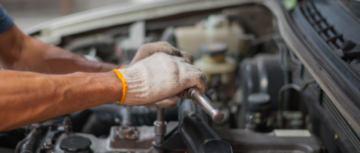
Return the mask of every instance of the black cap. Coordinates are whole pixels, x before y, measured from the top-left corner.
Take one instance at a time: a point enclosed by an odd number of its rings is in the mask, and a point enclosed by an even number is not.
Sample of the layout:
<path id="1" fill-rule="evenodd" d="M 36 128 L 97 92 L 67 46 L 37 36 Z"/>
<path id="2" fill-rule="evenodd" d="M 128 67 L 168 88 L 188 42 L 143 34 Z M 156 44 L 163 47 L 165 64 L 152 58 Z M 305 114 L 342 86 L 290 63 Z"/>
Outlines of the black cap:
<path id="1" fill-rule="evenodd" d="M 66 152 L 73 152 L 86 151 L 90 150 L 90 147 L 91 143 L 90 139 L 80 136 L 71 136 L 62 140 L 60 144 L 60 148 Z"/>
<path id="2" fill-rule="evenodd" d="M 225 53 L 227 50 L 228 49 L 226 44 L 222 43 L 207 43 L 209 44 L 205 44 L 200 47 L 200 52 L 204 54 L 209 54 L 207 55 L 213 56 L 218 54 Z"/>
<path id="3" fill-rule="evenodd" d="M 249 95 L 247 100 L 248 104 L 248 109 L 251 111 L 256 112 L 268 110 L 272 108 L 272 103 L 270 103 L 270 99 L 271 99 L 270 95 L 267 93 L 253 93 Z"/>

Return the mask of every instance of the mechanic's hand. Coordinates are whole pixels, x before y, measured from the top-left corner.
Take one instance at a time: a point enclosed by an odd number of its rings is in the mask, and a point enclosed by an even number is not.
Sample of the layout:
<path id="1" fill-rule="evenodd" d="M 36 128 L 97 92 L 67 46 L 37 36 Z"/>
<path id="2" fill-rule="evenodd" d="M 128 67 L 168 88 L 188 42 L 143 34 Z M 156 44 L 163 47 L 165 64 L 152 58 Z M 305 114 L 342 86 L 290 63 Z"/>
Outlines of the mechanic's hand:
<path id="1" fill-rule="evenodd" d="M 170 44 L 167 42 L 161 41 L 163 42 L 148 43 L 141 46 L 138 50 L 131 63 L 129 64 L 132 65 L 141 60 L 154 54 L 158 52 L 162 52 L 167 54 L 169 55 L 181 57 L 188 59 L 192 64 L 193 60 L 192 56 L 188 53 L 184 51 L 182 51 L 174 47 Z"/>
<path id="2" fill-rule="evenodd" d="M 188 59 L 181 57 L 173 56 L 163 53 L 155 53 L 149 57 L 139 61 L 129 67 L 121 69 L 118 69 L 128 84 L 126 97 L 124 103 L 127 105 L 141 105 L 154 106 L 154 104 L 161 107 L 171 107 L 177 104 L 177 95 L 181 98 L 190 98 L 185 94 L 179 94 L 187 89 L 193 87 L 198 87 L 204 94 L 205 90 L 205 82 L 206 78 L 204 73 L 190 63 Z"/>
<path id="3" fill-rule="evenodd" d="M 161 52 L 165 53 L 169 55 L 181 57 L 188 59 L 189 63 L 193 63 L 193 57 L 188 53 L 184 51 L 182 51 L 174 47 L 170 44 L 167 42 L 162 41 L 160 42 L 148 43 L 141 46 L 138 50 L 132 61 L 128 67 L 143 59 L 152 55 L 156 53 Z M 156 107 L 159 105 L 161 105 L 163 107 L 170 107 L 175 104 L 176 106 L 176 103 L 172 103 L 170 102 L 177 101 L 178 101 L 178 97 L 170 97 L 172 98 L 165 99 L 161 101 L 157 102 L 157 104 L 153 103 L 154 104 L 145 105 L 148 107 Z M 181 94 L 186 94 L 185 92 Z"/>

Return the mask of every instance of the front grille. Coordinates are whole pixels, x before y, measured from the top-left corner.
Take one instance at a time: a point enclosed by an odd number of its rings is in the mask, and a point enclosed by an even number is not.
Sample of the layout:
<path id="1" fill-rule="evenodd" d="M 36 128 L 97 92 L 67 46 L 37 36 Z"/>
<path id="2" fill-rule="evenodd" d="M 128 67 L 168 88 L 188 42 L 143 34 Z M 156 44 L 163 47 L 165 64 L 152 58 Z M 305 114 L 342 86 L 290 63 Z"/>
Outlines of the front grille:
<path id="1" fill-rule="evenodd" d="M 328 96 L 324 93 L 322 93 L 322 103 L 323 107 L 329 111 L 331 115 L 336 121 L 346 135 L 355 147 L 356 148 L 359 153 L 360 151 L 360 140 L 358 136 L 354 130 L 353 130 L 345 119 L 340 113 L 335 106 Z"/>
<path id="2" fill-rule="evenodd" d="M 320 91 L 321 93 L 321 100 L 320 104 L 328 111 L 335 120 L 342 130 L 353 144 L 357 150 L 359 153 L 360 151 L 360 139 L 355 131 L 351 128 L 349 124 L 337 109 L 333 103 L 327 95 L 327 94 L 322 91 Z M 309 72 L 305 67 L 304 69 L 301 76 L 304 81 L 307 80 L 312 80 L 313 78 Z M 320 92 L 315 84 L 312 84 L 307 87 L 314 92 Z"/>

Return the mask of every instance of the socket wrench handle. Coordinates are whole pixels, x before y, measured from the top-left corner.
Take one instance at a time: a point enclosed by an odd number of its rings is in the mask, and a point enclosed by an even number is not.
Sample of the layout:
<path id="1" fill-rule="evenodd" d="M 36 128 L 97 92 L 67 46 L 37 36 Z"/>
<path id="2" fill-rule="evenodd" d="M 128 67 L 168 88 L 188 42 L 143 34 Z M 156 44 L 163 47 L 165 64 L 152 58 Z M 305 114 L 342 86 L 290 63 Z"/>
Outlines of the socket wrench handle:
<path id="1" fill-rule="evenodd" d="M 211 117 L 214 122 L 219 123 L 224 119 L 224 115 L 221 111 L 217 109 L 213 106 L 211 101 L 202 93 L 201 92 L 198 88 L 190 88 L 188 92 L 188 93 L 192 100 L 199 104 L 202 109 Z"/>

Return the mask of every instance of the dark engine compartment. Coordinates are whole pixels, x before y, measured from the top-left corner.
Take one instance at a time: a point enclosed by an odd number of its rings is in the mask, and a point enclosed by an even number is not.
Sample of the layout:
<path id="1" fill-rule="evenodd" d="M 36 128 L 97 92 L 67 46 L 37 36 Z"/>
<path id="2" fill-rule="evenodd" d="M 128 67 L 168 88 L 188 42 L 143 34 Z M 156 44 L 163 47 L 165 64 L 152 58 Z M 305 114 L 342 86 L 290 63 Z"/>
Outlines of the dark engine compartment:
<path id="1" fill-rule="evenodd" d="M 299 1 L 294 8 L 285 9 L 280 2 L 271 0 L 255 2 L 251 1 L 238 6 L 229 6 L 183 13 L 84 32 L 62 37 L 59 46 L 84 56 L 91 60 L 122 64 L 128 64 L 140 46 L 147 42 L 166 41 L 178 48 L 190 52 L 195 58 L 194 65 L 201 69 L 207 76 L 208 90 L 206 94 L 213 102 L 213 104 L 225 114 L 225 119 L 220 123 L 213 122 L 201 108 L 188 99 L 181 99 L 175 108 L 165 108 L 166 133 L 162 145 L 155 145 L 151 142 L 155 139 L 154 124 L 157 118 L 158 109 L 139 106 L 127 106 L 114 103 L 100 106 L 77 112 L 10 131 L 0 133 L 0 152 L 31 153 L 74 153 L 157 152 L 217 153 L 221 152 L 256 153 L 352 153 L 360 151 L 360 141 L 356 126 L 359 122 L 351 122 L 340 109 L 333 97 L 337 97 L 320 80 L 326 80 L 314 74 L 326 72 L 335 78 L 340 78 L 334 84 L 352 83 L 357 81 L 358 46 L 356 37 L 347 35 L 343 27 L 329 19 L 328 10 L 332 8 L 337 10 L 338 15 L 343 15 L 345 19 L 351 20 L 340 2 L 333 2 L 318 0 L 311 1 L 305 0 Z M 340 62 L 351 72 L 350 79 L 338 77 L 348 72 L 330 73 L 326 68 L 327 62 L 316 66 L 324 71 L 317 71 L 305 54 L 300 54 L 295 48 L 296 44 L 312 48 L 303 52 L 315 50 L 322 53 L 322 60 L 332 63 Z M 220 44 L 227 46 L 221 50 L 216 50 L 217 54 L 211 54 L 213 50 L 200 50 L 201 47 L 209 44 Z M 353 96 L 343 95 L 357 103 L 358 90 L 344 90 Z M 303 44 L 292 42 L 286 30 L 295 32 L 297 38 L 302 40 Z M 358 31 L 359 22 L 346 21 L 353 24 L 347 31 Z M 355 110 L 348 110 L 355 118 L 359 113 Z M 70 141 L 82 142 L 75 145 L 66 145 Z M 287 27 L 283 22 L 288 22 L 293 27 Z M 333 82 L 327 82 L 330 88 Z M 315 59 L 317 54 L 313 52 Z"/>

